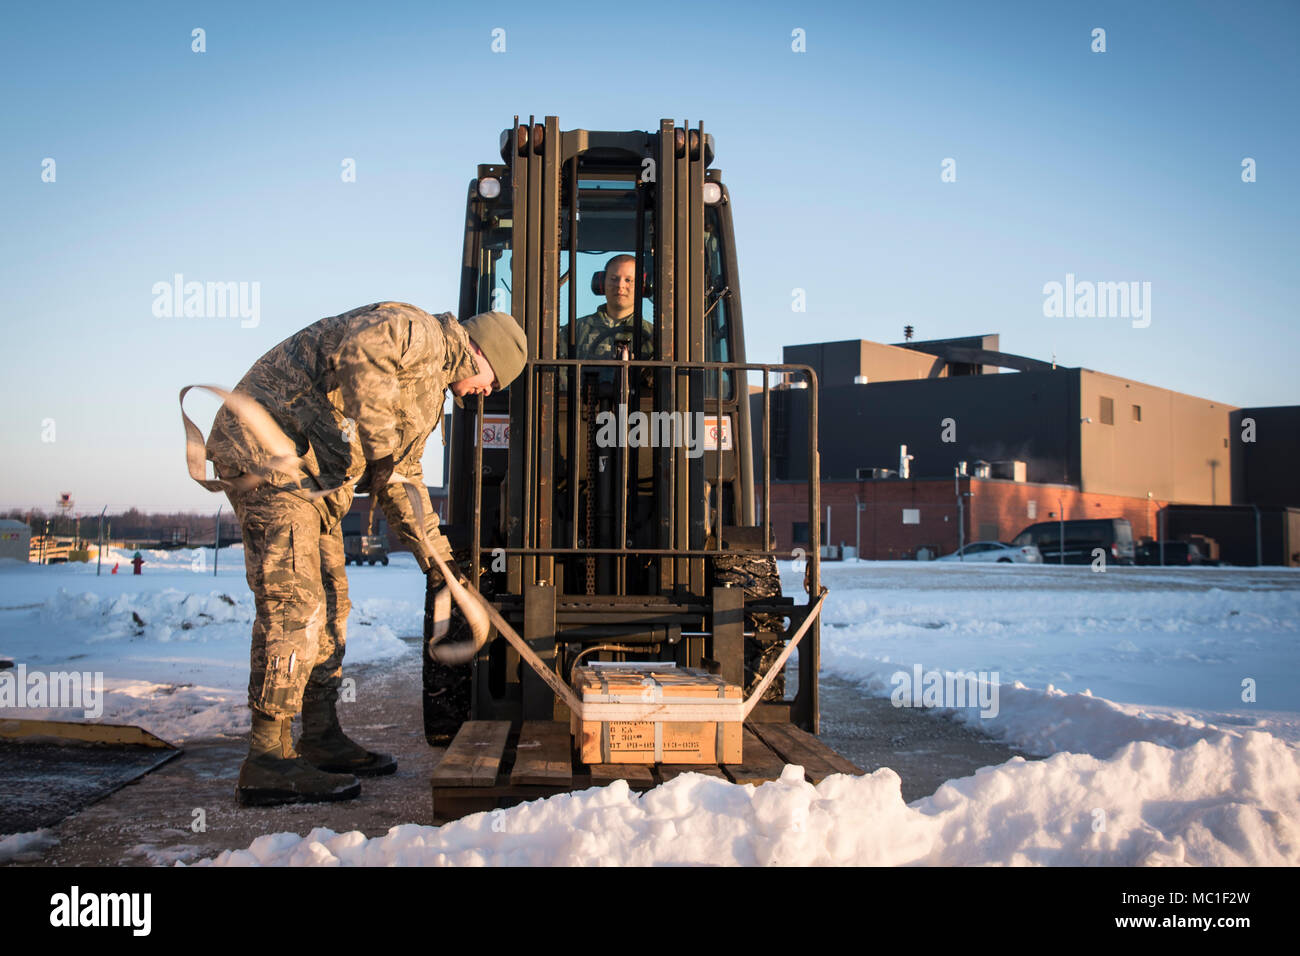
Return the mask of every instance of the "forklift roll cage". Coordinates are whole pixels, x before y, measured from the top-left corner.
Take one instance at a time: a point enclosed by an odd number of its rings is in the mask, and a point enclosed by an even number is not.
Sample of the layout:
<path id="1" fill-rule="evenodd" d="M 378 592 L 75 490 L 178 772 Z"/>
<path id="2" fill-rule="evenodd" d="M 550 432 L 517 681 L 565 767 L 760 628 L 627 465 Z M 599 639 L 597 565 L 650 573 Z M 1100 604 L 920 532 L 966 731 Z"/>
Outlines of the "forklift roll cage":
<path id="1" fill-rule="evenodd" d="M 657 132 L 561 131 L 556 116 L 542 122 L 516 123 L 501 135 L 502 164 L 483 164 L 469 187 L 459 318 L 494 308 L 512 313 L 527 335 L 529 361 L 512 387 L 454 410 L 449 427 L 447 535 L 498 609 L 546 663 L 565 677 L 576 653 L 644 657 L 711 669 L 730 682 L 744 685 L 746 615 L 778 615 L 793 633 L 813 606 L 778 596 L 745 601 L 743 588 L 715 585 L 708 572 L 721 555 L 779 557 L 771 528 L 771 390 L 801 377 L 810 388 L 807 587 L 820 593 L 816 376 L 807 366 L 746 363 L 730 200 L 719 171 L 710 168 L 714 143 L 703 131 L 662 119 Z M 577 356 L 581 255 L 635 255 L 634 316 L 653 300 L 650 342 L 633 320 L 627 360 Z M 491 640 L 474 662 L 471 716 L 475 719 L 568 720 L 567 710 L 504 640 Z M 751 720 L 792 722 L 816 734 L 819 622 L 815 620 L 798 649 L 799 687 L 793 699 L 761 702 Z M 615 448 L 593 439 L 601 413 L 633 415 L 704 426 L 696 447 L 675 438 L 669 447 L 638 445 L 622 430 Z M 762 376 L 761 495 L 756 501 L 748 374 Z"/>

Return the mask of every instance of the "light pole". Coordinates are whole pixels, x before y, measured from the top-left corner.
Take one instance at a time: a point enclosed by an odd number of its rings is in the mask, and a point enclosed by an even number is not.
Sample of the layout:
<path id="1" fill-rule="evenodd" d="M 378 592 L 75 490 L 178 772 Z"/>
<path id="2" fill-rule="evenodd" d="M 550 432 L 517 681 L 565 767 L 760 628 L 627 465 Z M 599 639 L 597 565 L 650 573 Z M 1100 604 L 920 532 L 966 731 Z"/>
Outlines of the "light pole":
<path id="1" fill-rule="evenodd" d="M 1257 567 L 1262 566 L 1262 542 L 1261 513 L 1258 504 L 1254 504 L 1256 540 L 1256 547 Z"/>
<path id="2" fill-rule="evenodd" d="M 1065 565 L 1064 556 L 1065 552 L 1064 541 L 1064 525 L 1065 521 L 1063 503 L 1063 497 L 1058 495 L 1059 538 L 1059 565 Z"/>
<path id="3" fill-rule="evenodd" d="M 961 468 L 955 466 L 954 473 L 954 486 L 958 507 L 958 519 L 959 542 L 958 555 L 959 561 L 964 562 L 964 498 L 972 496 L 970 492 L 963 493 L 960 489 Z"/>
<path id="4" fill-rule="evenodd" d="M 97 576 L 100 576 L 102 564 L 102 553 L 104 546 L 104 516 L 107 507 L 106 504 L 101 512 L 99 520 L 97 560 Z"/>
<path id="5" fill-rule="evenodd" d="M 855 495 L 855 531 L 856 535 L 855 556 L 857 561 L 861 562 L 861 522 L 860 518 L 863 507 L 859 495 Z"/>
<path id="6" fill-rule="evenodd" d="M 1163 568 L 1165 564 L 1165 544 L 1167 520 L 1167 507 L 1158 511 L 1158 524 L 1159 544 L 1160 564 Z"/>

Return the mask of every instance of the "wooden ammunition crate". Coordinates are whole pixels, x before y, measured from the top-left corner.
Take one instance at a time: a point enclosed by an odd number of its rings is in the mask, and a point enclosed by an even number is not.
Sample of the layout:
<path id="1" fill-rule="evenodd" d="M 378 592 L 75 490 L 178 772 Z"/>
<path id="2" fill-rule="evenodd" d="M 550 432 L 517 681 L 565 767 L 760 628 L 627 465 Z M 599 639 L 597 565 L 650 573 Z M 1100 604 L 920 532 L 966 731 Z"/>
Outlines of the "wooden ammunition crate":
<path id="1" fill-rule="evenodd" d="M 738 721 L 578 721 L 575 716 L 571 726 L 581 761 L 585 764 L 742 764 L 742 724 Z M 573 687 L 585 700 L 616 703 L 623 702 L 740 699 L 742 689 L 704 671 L 651 664 L 581 667 L 575 673 Z"/>

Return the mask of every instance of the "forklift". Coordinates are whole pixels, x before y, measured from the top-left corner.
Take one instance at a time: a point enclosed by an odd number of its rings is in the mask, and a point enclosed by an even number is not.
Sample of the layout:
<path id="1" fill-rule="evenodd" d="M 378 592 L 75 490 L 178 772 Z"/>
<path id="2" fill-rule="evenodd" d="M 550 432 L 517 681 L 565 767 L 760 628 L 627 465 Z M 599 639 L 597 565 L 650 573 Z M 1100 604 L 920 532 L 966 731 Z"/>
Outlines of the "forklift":
<path id="1" fill-rule="evenodd" d="M 450 747 L 434 773 L 435 815 L 443 817 L 620 778 L 641 789 L 659 784 L 681 768 L 584 766 L 567 758 L 570 711 L 554 687 L 589 662 L 654 662 L 706 672 L 753 694 L 797 632 L 797 654 L 771 679 L 745 720 L 746 768 L 712 767 L 710 775 L 756 782 L 798 762 L 814 777 L 859 770 L 816 739 L 820 570 L 816 376 L 808 366 L 748 363 L 729 192 L 714 162 L 715 140 L 702 127 L 665 120 L 647 131 L 561 130 L 557 117 L 514 123 L 500 135 L 500 162 L 480 165 L 468 188 L 458 317 L 491 310 L 511 313 L 527 334 L 529 363 L 507 390 L 467 400 L 453 412 L 446 431 L 449 519 L 443 527 L 460 567 L 498 619 L 509 624 L 531 653 L 493 633 L 467 664 L 448 664 L 424 654 L 424 724 L 429 744 Z M 804 491 L 810 532 L 802 602 L 781 594 L 776 558 L 795 556 L 772 533 L 773 389 L 808 388 L 809 481 Z M 635 261 L 633 314 L 610 348 L 594 355 L 579 346 L 585 323 L 603 302 L 606 266 L 615 256 Z M 426 602 L 425 642 L 433 641 L 434 594 Z M 467 628 L 456 616 L 449 641 Z"/>

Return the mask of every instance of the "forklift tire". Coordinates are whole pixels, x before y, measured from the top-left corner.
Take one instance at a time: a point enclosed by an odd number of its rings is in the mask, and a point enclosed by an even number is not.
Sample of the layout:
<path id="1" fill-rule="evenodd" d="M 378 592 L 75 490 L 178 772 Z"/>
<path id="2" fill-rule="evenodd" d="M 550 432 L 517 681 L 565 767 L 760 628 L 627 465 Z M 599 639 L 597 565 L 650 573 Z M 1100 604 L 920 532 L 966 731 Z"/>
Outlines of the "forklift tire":
<path id="1" fill-rule="evenodd" d="M 446 746 L 454 737 L 463 723 L 471 717 L 474 670 L 473 662 L 450 665 L 433 660 L 426 651 L 431 627 L 434 592 L 427 590 L 426 597 L 424 638 L 426 642 L 426 650 L 422 651 L 423 671 L 423 713 L 425 736 L 430 746 Z M 450 627 L 445 643 L 453 643 L 470 639 L 469 627 L 458 606 L 453 605 Z M 479 583 L 479 592 L 490 600 L 495 592 L 492 575 L 483 570 Z M 456 552 L 454 556 L 461 569 L 469 567 L 468 553 Z"/>
<path id="2" fill-rule="evenodd" d="M 774 556 L 724 555 L 713 558 L 713 584 L 744 587 L 746 600 L 778 597 L 782 594 L 779 573 Z M 763 676 L 784 650 L 784 643 L 779 637 L 784 633 L 783 620 L 779 615 L 746 612 L 744 629 L 756 636 L 745 638 L 744 695 L 748 698 Z M 785 674 L 779 673 L 762 696 L 764 701 L 782 701 L 785 695 Z"/>
<path id="3" fill-rule="evenodd" d="M 389 560 L 387 556 L 386 556 L 381 559 L 381 562 L 383 566 L 387 566 L 389 564 Z"/>
<path id="4" fill-rule="evenodd" d="M 454 737 L 464 722 L 470 718 L 473 672 L 473 663 L 450 665 L 435 661 L 425 652 L 423 656 L 423 712 L 425 735 L 430 746 L 446 746 Z M 453 611 L 452 631 L 464 625 L 458 609 Z"/>

